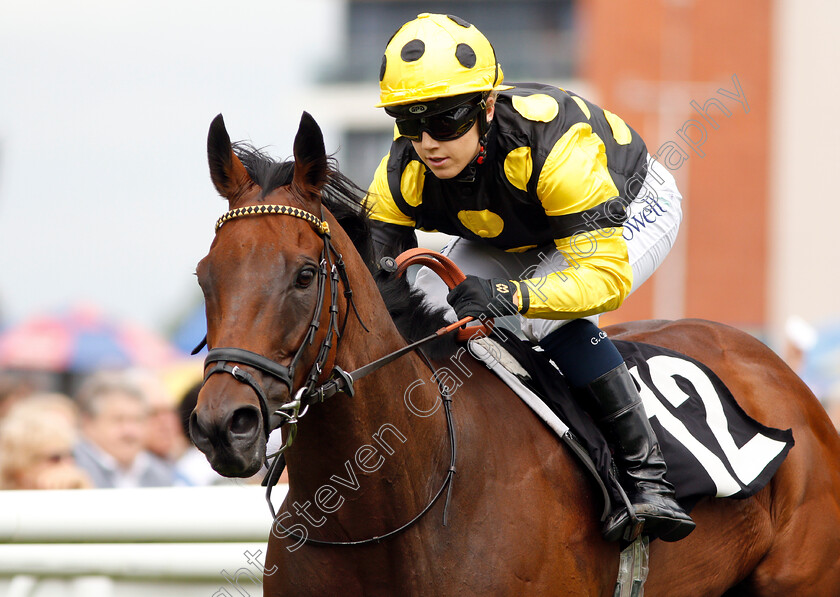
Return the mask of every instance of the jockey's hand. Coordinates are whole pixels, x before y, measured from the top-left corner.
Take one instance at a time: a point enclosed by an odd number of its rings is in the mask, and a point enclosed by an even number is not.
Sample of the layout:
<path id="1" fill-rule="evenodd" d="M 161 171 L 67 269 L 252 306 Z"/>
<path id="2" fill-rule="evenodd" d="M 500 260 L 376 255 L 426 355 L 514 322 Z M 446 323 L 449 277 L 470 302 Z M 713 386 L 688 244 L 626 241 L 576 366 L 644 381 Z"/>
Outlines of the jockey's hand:
<path id="1" fill-rule="evenodd" d="M 492 317 L 512 315 L 518 312 L 514 297 L 518 289 L 516 285 L 509 280 L 498 278 L 486 279 L 471 275 L 467 275 L 465 280 L 453 288 L 447 295 L 447 300 L 454 309 L 459 320 L 469 316 L 479 319 L 481 315 Z"/>

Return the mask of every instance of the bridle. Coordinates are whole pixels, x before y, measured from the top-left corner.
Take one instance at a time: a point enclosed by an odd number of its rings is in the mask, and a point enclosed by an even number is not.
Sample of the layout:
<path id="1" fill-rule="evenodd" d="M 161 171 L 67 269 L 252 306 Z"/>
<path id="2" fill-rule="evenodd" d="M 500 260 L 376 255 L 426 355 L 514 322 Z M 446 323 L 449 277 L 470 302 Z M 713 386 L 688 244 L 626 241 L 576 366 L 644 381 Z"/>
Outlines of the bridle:
<path id="1" fill-rule="evenodd" d="M 263 418 L 266 439 L 276 429 L 288 424 L 289 429 L 286 442 L 275 454 L 265 456 L 268 469 L 263 485 L 267 486 L 266 497 L 275 524 L 281 528 L 271 498 L 271 489 L 278 481 L 284 465 L 284 452 L 291 447 L 296 435 L 298 421 L 305 414 L 312 403 L 320 402 L 340 392 L 353 396 L 355 381 L 416 349 L 430 369 L 435 369 L 419 349 L 421 345 L 457 329 L 468 321 L 463 320 L 441 329 L 429 336 L 382 357 L 352 372 L 347 372 L 335 365 L 325 381 L 320 383 L 333 346 L 338 346 L 349 318 L 350 306 L 364 330 L 368 331 L 356 307 L 343 259 L 332 243 L 328 223 L 305 210 L 291 206 L 267 204 L 237 208 L 224 213 L 216 222 L 215 233 L 229 220 L 248 216 L 267 215 L 285 215 L 306 220 L 323 240 L 318 269 L 317 298 L 312 319 L 303 340 L 288 366 L 280 364 L 260 354 L 237 347 L 221 347 L 209 348 L 205 363 L 204 384 L 214 374 L 227 373 L 239 382 L 250 386 L 258 397 Z M 286 529 L 288 536 L 316 545 L 361 545 L 380 541 L 403 531 L 419 520 L 438 500 L 449 486 L 443 515 L 445 526 L 451 490 L 451 481 L 455 472 L 456 444 L 451 413 L 451 396 L 439 382 L 450 442 L 451 457 L 450 465 L 442 485 L 434 497 L 420 513 L 397 529 L 383 535 L 359 541 L 322 541 L 298 536 Z M 306 347 L 312 344 L 321 324 L 321 318 L 328 277 L 330 281 L 330 299 L 328 329 L 318 349 L 317 355 L 301 387 L 294 389 L 295 372 Z M 293 399 L 270 412 L 267 392 L 254 376 L 239 366 L 246 365 L 271 376 L 286 385 Z M 338 287 L 340 282 L 344 287 L 344 296 L 349 306 L 339 330 Z M 270 414 L 279 416 L 279 423 L 273 427 L 270 422 Z M 195 354 L 208 343 L 206 337 L 192 353 Z"/>
<path id="2" fill-rule="evenodd" d="M 352 307 L 360 323 L 367 330 L 356 309 L 342 256 L 332 245 L 328 223 L 303 209 L 284 205 L 259 205 L 239 208 L 226 212 L 217 220 L 215 228 L 216 234 L 224 223 L 240 217 L 277 214 L 297 217 L 310 223 L 323 241 L 317 272 L 317 295 L 314 313 L 304 337 L 288 366 L 280 364 L 255 352 L 235 347 L 224 347 L 210 348 L 204 366 L 213 365 L 205 374 L 204 382 L 215 373 L 229 373 L 238 381 L 249 385 L 257 395 L 262 413 L 266 438 L 275 429 L 285 422 L 295 423 L 315 399 L 324 400 L 323 387 L 316 386 L 322 377 L 332 346 L 340 340 L 348 318 L 344 319 L 341 331 L 338 326 L 338 292 L 339 280 L 343 285 L 345 298 Z M 295 392 L 294 387 L 295 373 L 305 349 L 312 344 L 321 324 L 321 317 L 328 276 L 330 280 L 330 302 L 327 332 L 318 349 L 318 353 L 301 387 Z M 270 413 L 267 393 L 257 380 L 238 365 L 247 365 L 269 375 L 283 383 L 288 389 L 293 400 L 280 406 L 274 413 Z M 269 414 L 279 415 L 282 421 L 272 428 Z"/>

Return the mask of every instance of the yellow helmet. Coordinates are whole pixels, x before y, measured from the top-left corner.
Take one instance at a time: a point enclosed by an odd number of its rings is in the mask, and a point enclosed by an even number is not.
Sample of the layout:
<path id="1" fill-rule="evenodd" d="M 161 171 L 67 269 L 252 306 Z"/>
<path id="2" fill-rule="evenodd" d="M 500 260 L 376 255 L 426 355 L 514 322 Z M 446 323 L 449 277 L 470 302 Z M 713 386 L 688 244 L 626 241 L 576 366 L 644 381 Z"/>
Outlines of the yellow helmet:
<path id="1" fill-rule="evenodd" d="M 405 24 L 396 32 L 387 45 L 380 70 L 380 102 L 376 107 L 384 107 L 472 93 L 512 88 L 503 84 L 503 71 L 497 61 L 493 47 L 487 39 L 475 26 L 455 16 L 423 13 L 414 20 Z"/>

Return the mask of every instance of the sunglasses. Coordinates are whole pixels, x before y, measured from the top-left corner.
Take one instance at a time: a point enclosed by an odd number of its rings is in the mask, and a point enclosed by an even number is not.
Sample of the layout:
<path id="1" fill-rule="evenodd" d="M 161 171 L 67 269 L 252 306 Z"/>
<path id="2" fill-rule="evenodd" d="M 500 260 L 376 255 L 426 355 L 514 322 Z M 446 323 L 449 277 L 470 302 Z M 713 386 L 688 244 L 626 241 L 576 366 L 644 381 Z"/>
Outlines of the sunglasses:
<path id="1" fill-rule="evenodd" d="M 414 141 L 420 141 L 424 131 L 437 141 L 449 141 L 457 139 L 464 135 L 471 129 L 483 107 L 483 102 L 477 105 L 465 104 L 441 113 L 426 117 L 406 119 L 396 118 L 396 125 L 400 135 Z"/>

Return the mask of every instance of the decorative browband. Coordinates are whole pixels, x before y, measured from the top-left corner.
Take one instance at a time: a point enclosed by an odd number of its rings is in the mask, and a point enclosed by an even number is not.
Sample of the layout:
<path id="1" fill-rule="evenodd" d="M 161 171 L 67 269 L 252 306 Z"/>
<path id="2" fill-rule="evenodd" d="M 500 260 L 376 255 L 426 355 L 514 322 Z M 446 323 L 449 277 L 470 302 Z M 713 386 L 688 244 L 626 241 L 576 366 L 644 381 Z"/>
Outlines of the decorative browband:
<path id="1" fill-rule="evenodd" d="M 276 214 L 293 216 L 305 220 L 314 226 L 317 232 L 322 235 L 329 235 L 329 226 L 327 222 L 316 217 L 308 211 L 298 208 L 292 206 L 267 204 L 243 207 L 231 210 L 222 215 L 217 221 L 214 229 L 218 231 L 223 224 L 230 220 L 241 217 L 255 215 L 269 215 Z"/>

